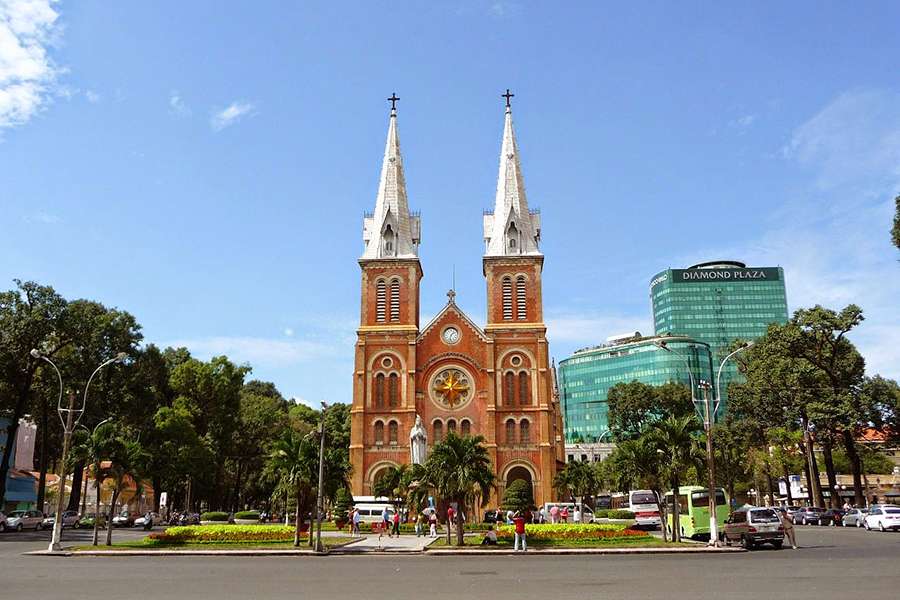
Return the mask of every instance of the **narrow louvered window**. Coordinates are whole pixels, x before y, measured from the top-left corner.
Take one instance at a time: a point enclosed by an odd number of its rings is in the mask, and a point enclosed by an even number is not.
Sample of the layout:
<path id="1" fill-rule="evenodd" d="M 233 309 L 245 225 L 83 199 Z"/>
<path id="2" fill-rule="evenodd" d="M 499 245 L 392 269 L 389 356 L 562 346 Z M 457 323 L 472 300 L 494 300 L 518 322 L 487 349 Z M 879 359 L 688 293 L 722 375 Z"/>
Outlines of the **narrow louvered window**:
<path id="1" fill-rule="evenodd" d="M 504 377 L 504 384 L 503 405 L 508 406 L 515 406 L 515 375 L 511 372 L 507 372 Z"/>
<path id="2" fill-rule="evenodd" d="M 516 315 L 518 320 L 525 320 L 527 317 L 526 302 L 526 281 L 525 277 L 520 275 L 517 279 L 516 284 Z"/>
<path id="3" fill-rule="evenodd" d="M 512 320 L 513 316 L 512 297 L 512 280 L 509 276 L 503 278 L 502 283 L 502 298 L 503 320 Z"/>
<path id="4" fill-rule="evenodd" d="M 522 419 L 520 426 L 520 443 L 524 445 L 530 443 L 530 425 L 529 421 Z"/>
<path id="5" fill-rule="evenodd" d="M 438 420 L 433 423 L 433 436 L 435 444 L 443 440 L 443 423 Z"/>
<path id="6" fill-rule="evenodd" d="M 375 376 L 375 389 L 374 387 L 375 404 L 376 408 L 384 408 L 384 394 L 385 378 L 383 374 L 380 373 Z"/>
<path id="7" fill-rule="evenodd" d="M 456 431 L 457 425 L 455 420 L 450 418 L 447 422 L 447 432 L 448 434 L 452 433 L 456 433 Z"/>
<path id="8" fill-rule="evenodd" d="M 382 280 L 376 281 L 376 322 L 385 322 L 386 318 L 386 283 Z"/>
<path id="9" fill-rule="evenodd" d="M 520 372 L 518 377 L 519 379 L 519 404 L 522 406 L 526 406 L 531 404 L 530 400 L 528 376 L 525 372 Z"/>
<path id="10" fill-rule="evenodd" d="M 506 441 L 508 445 L 516 445 L 516 422 L 512 419 L 507 420 L 505 425 L 506 431 Z"/>
<path id="11" fill-rule="evenodd" d="M 390 320 L 397 323 L 400 319 L 400 281 L 395 279 L 391 281 L 390 288 Z"/>
<path id="12" fill-rule="evenodd" d="M 381 421 L 377 421 L 374 426 L 374 436 L 375 444 L 379 445 L 384 443 L 384 425 Z"/>
<path id="13" fill-rule="evenodd" d="M 460 432 L 462 436 L 469 436 L 471 433 L 471 422 L 467 419 L 461 420 L 460 428 Z"/>
<path id="14" fill-rule="evenodd" d="M 388 391 L 389 407 L 395 407 L 399 406 L 399 376 L 395 373 L 390 373 L 388 380 Z"/>

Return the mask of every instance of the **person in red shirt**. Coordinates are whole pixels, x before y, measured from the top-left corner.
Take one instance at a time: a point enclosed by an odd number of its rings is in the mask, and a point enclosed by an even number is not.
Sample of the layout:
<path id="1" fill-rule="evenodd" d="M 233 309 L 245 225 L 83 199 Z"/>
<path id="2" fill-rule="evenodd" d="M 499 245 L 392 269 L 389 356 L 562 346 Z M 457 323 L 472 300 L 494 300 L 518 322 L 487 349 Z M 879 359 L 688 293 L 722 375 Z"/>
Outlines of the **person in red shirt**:
<path id="1" fill-rule="evenodd" d="M 516 512 L 512 520 L 514 525 L 515 530 L 514 551 L 519 552 L 520 541 L 523 552 L 527 551 L 525 519 L 519 512 Z"/>
<path id="2" fill-rule="evenodd" d="M 393 519 L 393 529 L 392 534 L 398 537 L 400 536 L 400 515 L 399 510 L 394 512 Z"/>
<path id="3" fill-rule="evenodd" d="M 447 510 L 447 522 L 448 530 L 453 531 L 453 525 L 456 512 L 451 505 Z"/>

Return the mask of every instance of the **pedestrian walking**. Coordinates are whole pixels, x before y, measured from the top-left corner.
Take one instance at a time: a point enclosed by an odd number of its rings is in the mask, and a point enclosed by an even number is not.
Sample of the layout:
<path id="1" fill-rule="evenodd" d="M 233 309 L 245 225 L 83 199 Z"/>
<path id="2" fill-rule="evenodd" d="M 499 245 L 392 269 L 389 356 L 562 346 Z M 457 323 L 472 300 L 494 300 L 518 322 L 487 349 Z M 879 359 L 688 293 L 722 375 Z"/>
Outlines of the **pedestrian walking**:
<path id="1" fill-rule="evenodd" d="M 384 507 L 382 513 L 382 531 L 387 532 L 389 537 L 391 537 L 391 522 L 390 513 L 387 507 Z"/>
<path id="2" fill-rule="evenodd" d="M 545 508 L 541 507 L 539 511 L 539 520 L 540 524 L 542 524 L 546 523 L 546 517 L 547 517 Z"/>
<path id="3" fill-rule="evenodd" d="M 447 510 L 447 525 L 450 532 L 454 532 L 454 521 L 456 512 L 451 505 Z"/>
<path id="4" fill-rule="evenodd" d="M 521 544 L 521 551 L 523 552 L 527 551 L 525 519 L 518 511 L 513 518 L 513 523 L 515 528 L 514 547 L 514 551 L 518 552 Z"/>
<path id="5" fill-rule="evenodd" d="M 438 521 L 436 514 L 436 511 L 433 510 L 429 515 L 429 519 L 430 537 L 435 539 L 437 536 L 437 531 L 436 529 Z"/>
<path id="6" fill-rule="evenodd" d="M 393 529 L 392 533 L 399 538 L 400 536 L 400 512 L 395 512 L 393 516 Z"/>
<path id="7" fill-rule="evenodd" d="M 576 524 L 580 524 L 582 519 L 582 514 L 579 508 L 579 507 L 576 506 L 574 510 L 573 521 Z"/>
<path id="8" fill-rule="evenodd" d="M 568 523 L 569 513 L 568 507 L 564 506 L 561 512 L 560 513 L 561 518 L 563 523 L 567 524 Z"/>
<path id="9" fill-rule="evenodd" d="M 785 534 L 793 549 L 797 549 L 798 547 L 796 541 L 795 529 L 792 520 L 787 517 L 786 512 L 776 511 L 781 521 L 781 524 Z"/>
<path id="10" fill-rule="evenodd" d="M 553 505 L 550 509 L 550 513 L 551 523 L 555 524 L 559 522 L 559 508 L 557 505 Z"/>
<path id="11" fill-rule="evenodd" d="M 361 515 L 359 509 L 354 509 L 352 517 L 353 531 L 354 535 L 360 535 L 360 529 Z"/>
<path id="12" fill-rule="evenodd" d="M 415 523 L 415 529 L 416 537 L 421 537 L 424 533 L 424 529 L 426 521 L 424 514 L 420 511 L 417 515 Z"/>

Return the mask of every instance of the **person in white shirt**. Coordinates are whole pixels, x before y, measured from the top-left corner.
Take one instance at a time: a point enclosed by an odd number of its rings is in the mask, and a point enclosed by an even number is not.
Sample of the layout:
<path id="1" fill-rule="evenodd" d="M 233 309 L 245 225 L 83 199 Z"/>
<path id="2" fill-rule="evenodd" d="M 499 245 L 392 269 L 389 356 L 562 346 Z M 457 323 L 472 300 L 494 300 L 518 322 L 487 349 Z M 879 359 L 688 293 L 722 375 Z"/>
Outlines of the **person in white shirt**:
<path id="1" fill-rule="evenodd" d="M 581 519 L 582 515 L 580 508 L 576 506 L 573 517 L 574 523 L 578 524 L 581 523 Z"/>

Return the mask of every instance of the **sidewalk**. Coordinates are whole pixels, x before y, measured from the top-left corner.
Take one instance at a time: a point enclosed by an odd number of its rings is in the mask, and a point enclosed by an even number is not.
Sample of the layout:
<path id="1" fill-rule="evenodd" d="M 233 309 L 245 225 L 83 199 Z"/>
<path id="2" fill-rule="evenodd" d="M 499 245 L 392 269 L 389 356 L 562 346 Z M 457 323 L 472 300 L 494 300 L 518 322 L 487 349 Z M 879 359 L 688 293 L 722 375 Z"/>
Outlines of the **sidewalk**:
<path id="1" fill-rule="evenodd" d="M 422 553 L 435 538 L 425 536 L 417 537 L 411 533 L 391 538 L 385 535 L 380 538 L 377 534 L 365 535 L 361 540 L 333 549 L 331 554 L 341 554 L 379 552 L 404 553 Z"/>

